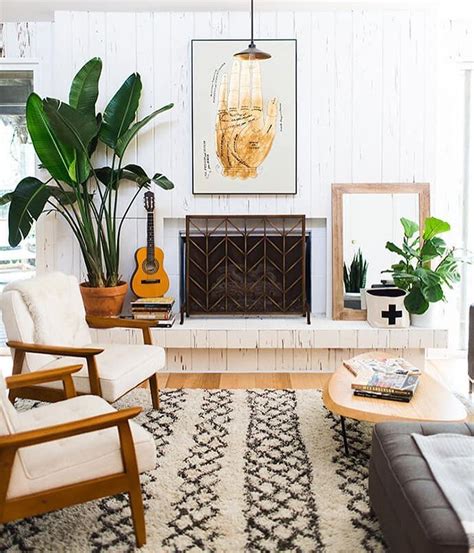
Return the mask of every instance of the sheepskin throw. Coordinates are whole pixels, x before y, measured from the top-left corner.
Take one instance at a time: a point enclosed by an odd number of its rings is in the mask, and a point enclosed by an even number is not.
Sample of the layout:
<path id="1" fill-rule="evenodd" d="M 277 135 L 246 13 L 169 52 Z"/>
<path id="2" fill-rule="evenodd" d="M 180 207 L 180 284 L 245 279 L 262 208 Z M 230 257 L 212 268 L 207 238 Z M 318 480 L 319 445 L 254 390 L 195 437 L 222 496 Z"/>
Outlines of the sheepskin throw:
<path id="1" fill-rule="evenodd" d="M 28 309 L 34 324 L 35 332 L 35 343 L 50 344 L 61 346 L 76 346 L 91 343 L 91 338 L 85 318 L 85 312 L 78 281 L 75 277 L 58 272 L 54 272 L 28 279 L 16 281 L 11 283 L 5 287 L 5 291 L 16 291 L 20 294 Z"/>

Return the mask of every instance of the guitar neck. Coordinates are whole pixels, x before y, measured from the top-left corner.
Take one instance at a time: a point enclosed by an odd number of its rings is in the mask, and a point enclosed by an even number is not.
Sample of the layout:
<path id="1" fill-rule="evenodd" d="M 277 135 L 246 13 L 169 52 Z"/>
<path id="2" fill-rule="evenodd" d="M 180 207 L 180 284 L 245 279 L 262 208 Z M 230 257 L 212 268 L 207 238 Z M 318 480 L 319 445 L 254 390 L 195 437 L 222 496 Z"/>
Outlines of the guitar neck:
<path id="1" fill-rule="evenodd" d="M 153 212 L 148 212 L 147 215 L 147 260 L 151 262 L 154 258 L 155 245 L 154 238 L 154 216 Z"/>

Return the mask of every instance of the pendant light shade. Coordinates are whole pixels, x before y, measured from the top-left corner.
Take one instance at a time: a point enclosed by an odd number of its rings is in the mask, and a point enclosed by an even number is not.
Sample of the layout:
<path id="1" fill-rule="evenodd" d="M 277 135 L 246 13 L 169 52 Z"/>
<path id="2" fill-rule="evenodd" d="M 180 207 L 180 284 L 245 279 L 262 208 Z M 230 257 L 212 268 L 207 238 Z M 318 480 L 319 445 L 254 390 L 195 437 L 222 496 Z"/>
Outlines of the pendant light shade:
<path id="1" fill-rule="evenodd" d="M 253 0 L 251 0 L 251 40 L 249 46 L 245 49 L 233 55 L 240 60 L 252 61 L 250 60 L 263 60 L 271 58 L 271 54 L 265 52 L 258 49 L 254 42 L 254 4 Z"/>

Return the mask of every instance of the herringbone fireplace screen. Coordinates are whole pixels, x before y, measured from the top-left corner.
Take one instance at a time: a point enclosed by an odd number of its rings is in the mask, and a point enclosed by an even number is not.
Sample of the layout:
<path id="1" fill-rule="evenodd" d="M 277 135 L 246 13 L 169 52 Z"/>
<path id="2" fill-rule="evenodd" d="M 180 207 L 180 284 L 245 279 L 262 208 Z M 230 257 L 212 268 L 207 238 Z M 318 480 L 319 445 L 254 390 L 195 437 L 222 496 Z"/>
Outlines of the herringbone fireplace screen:
<path id="1" fill-rule="evenodd" d="M 186 216 L 185 257 L 185 311 L 187 315 L 200 314 L 243 314 L 247 315 L 272 314 L 305 314 L 307 310 L 306 283 L 306 243 L 305 216 L 299 215 L 261 216 L 248 215 L 244 216 Z"/>

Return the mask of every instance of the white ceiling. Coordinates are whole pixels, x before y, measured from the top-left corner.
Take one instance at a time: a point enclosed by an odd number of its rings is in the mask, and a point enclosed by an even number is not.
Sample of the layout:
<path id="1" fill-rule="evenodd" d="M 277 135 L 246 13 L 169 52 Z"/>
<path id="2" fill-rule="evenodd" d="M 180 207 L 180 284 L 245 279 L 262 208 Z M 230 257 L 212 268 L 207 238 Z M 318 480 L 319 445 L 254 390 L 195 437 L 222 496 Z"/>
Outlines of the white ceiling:
<path id="1" fill-rule="evenodd" d="M 182 11 L 191 10 L 196 11 L 203 10 L 207 11 L 244 10 L 249 9 L 250 0 L 0 0 L 0 21 L 20 21 L 53 20 L 55 11 L 65 10 L 88 11 L 134 11 Z M 474 0 L 417 0 L 405 1 L 383 0 L 350 1 L 346 0 L 255 0 L 255 10 L 282 9 L 323 9 L 369 7 L 377 6 L 383 9 L 411 8 L 420 9 L 433 7 L 448 11 L 456 15 L 469 15 L 474 16 Z"/>

